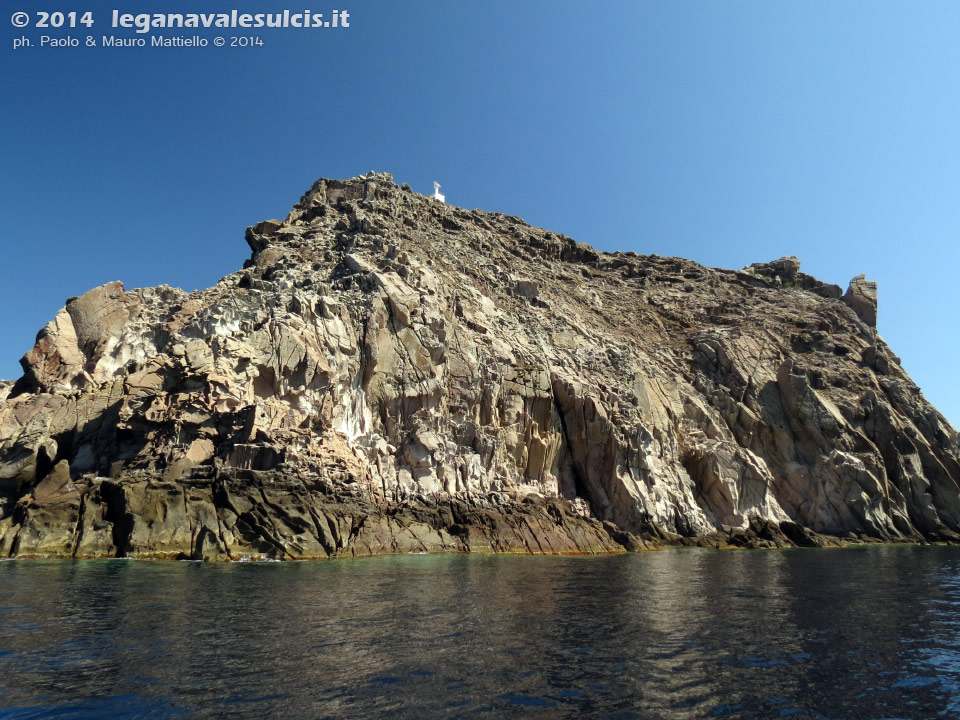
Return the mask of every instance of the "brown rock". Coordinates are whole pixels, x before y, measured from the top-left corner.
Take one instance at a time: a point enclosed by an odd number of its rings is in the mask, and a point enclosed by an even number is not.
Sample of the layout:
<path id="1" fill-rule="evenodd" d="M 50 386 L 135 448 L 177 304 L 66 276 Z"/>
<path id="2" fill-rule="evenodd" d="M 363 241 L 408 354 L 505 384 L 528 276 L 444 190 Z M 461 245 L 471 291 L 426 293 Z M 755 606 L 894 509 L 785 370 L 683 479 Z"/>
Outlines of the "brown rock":
<path id="1" fill-rule="evenodd" d="M 928 404 L 881 339 L 863 328 L 876 322 L 876 285 L 856 277 L 841 301 L 838 289 L 801 273 L 797 258 L 789 257 L 731 273 L 677 258 L 602 253 L 509 216 L 440 204 L 397 187 L 387 174 L 374 175 L 316 182 L 285 219 L 262 222 L 246 232 L 252 255 L 245 268 L 206 290 L 189 294 L 164 286 L 127 291 L 114 282 L 73 299 L 39 335 L 17 384 L 0 383 L 0 554 L 291 559 L 405 552 L 606 552 L 671 544 L 772 547 L 840 542 L 839 537 L 948 541 L 960 532 L 960 451 L 955 430 Z"/>
<path id="2" fill-rule="evenodd" d="M 865 275 L 861 274 L 851 280 L 848 288 L 843 297 L 843 301 L 852 308 L 860 319 L 871 327 L 875 328 L 877 320 L 877 283 L 866 279 Z"/>

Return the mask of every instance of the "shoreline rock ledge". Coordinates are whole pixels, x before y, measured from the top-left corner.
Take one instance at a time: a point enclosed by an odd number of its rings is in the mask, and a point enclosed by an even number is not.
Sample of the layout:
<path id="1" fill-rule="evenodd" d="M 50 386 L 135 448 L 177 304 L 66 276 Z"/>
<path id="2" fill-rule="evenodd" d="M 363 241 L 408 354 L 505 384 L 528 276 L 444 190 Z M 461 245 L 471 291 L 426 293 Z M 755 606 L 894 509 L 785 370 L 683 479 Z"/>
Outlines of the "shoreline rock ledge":
<path id="1" fill-rule="evenodd" d="M 737 271 L 709 268 L 678 258 L 602 252 L 504 214 L 462 210 L 397 186 L 390 175 L 373 173 L 347 180 L 318 180 L 284 219 L 260 222 L 245 233 L 252 255 L 242 268 L 206 290 L 190 293 L 167 286 L 128 290 L 115 281 L 68 300 L 22 360 L 23 377 L 0 385 L 0 557 L 140 557 L 224 560 L 317 558 L 431 551 L 599 553 L 681 544 L 717 547 L 764 547 L 881 541 L 950 543 L 960 539 L 960 452 L 956 431 L 924 398 L 876 331 L 876 286 L 860 276 L 846 292 L 804 274 L 792 256 Z"/>

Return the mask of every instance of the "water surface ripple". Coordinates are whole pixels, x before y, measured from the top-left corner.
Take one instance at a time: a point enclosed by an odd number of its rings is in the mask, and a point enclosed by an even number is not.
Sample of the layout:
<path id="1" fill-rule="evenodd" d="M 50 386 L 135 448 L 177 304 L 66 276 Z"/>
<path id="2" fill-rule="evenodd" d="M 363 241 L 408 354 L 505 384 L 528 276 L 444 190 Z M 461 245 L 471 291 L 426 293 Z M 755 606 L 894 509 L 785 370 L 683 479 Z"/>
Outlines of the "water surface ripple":
<path id="1" fill-rule="evenodd" d="M 734 552 L 690 550 L 603 557 L 406 556 L 352 561 L 216 565 L 122 561 L 0 561 L 0 718 L 436 718 L 485 717 L 923 719 L 960 716 L 960 549 L 892 546 L 828 551 Z"/>

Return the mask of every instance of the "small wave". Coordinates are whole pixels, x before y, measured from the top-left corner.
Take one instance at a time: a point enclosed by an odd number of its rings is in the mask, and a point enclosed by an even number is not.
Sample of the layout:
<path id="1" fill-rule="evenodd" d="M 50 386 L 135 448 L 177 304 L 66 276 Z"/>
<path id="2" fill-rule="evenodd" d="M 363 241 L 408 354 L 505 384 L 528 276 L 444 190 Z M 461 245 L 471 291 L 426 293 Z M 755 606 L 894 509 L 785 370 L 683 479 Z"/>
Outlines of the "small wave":
<path id="1" fill-rule="evenodd" d="M 939 681 L 936 677 L 922 676 L 908 676 L 894 683 L 891 687 L 896 688 L 915 688 L 926 687 L 937 683 Z"/>

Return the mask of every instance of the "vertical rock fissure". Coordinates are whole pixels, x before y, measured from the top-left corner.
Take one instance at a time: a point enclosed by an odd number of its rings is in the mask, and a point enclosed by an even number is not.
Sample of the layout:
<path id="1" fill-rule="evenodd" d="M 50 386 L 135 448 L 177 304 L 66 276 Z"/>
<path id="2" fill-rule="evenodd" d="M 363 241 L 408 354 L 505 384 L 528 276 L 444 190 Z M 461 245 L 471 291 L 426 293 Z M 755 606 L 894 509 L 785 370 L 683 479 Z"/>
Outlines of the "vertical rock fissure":
<path id="1" fill-rule="evenodd" d="M 297 559 L 289 550 L 285 544 L 277 537 L 272 534 L 268 533 L 267 529 L 261 525 L 258 529 L 260 532 L 264 533 L 268 540 L 284 553 L 292 559 Z M 265 507 L 273 510 L 278 516 L 282 517 L 286 514 L 282 509 L 268 500 L 264 490 L 260 487 L 259 493 Z"/>
<path id="2" fill-rule="evenodd" d="M 326 535 L 321 528 L 319 518 L 314 508 L 306 499 L 302 499 L 314 525 L 317 540 L 326 552 L 328 557 L 333 556 L 337 549 L 329 543 Z"/>
<path id="3" fill-rule="evenodd" d="M 571 471 L 573 475 L 575 486 L 576 496 L 584 499 L 590 504 L 591 510 L 594 510 L 593 503 L 588 490 L 586 479 L 582 477 L 582 473 L 573 454 L 573 448 L 565 416 L 566 412 L 560 402 L 555 386 L 554 382 L 551 382 L 551 392 L 554 405 L 557 409 L 566 455 L 569 459 Z"/>
<path id="4" fill-rule="evenodd" d="M 81 493 L 79 501 L 79 506 L 78 517 L 75 528 L 75 538 L 71 555 L 76 559 L 83 536 L 86 507 L 86 503 L 87 493 Z"/>
<path id="5" fill-rule="evenodd" d="M 233 560 L 234 558 L 231 549 L 226 540 L 224 525 L 220 516 L 219 508 L 217 505 L 217 494 L 213 487 L 211 490 L 211 502 L 216 519 L 218 528 L 217 530 L 222 547 L 225 554 L 229 559 Z"/>
<path id="6" fill-rule="evenodd" d="M 116 557 L 126 557 L 128 552 L 133 549 L 131 544 L 134 525 L 133 516 L 128 512 L 124 490 L 121 486 L 111 482 L 105 482 L 101 484 L 101 493 L 106 505 L 105 520 L 112 522 L 112 531 L 113 541 L 116 551 Z"/>

